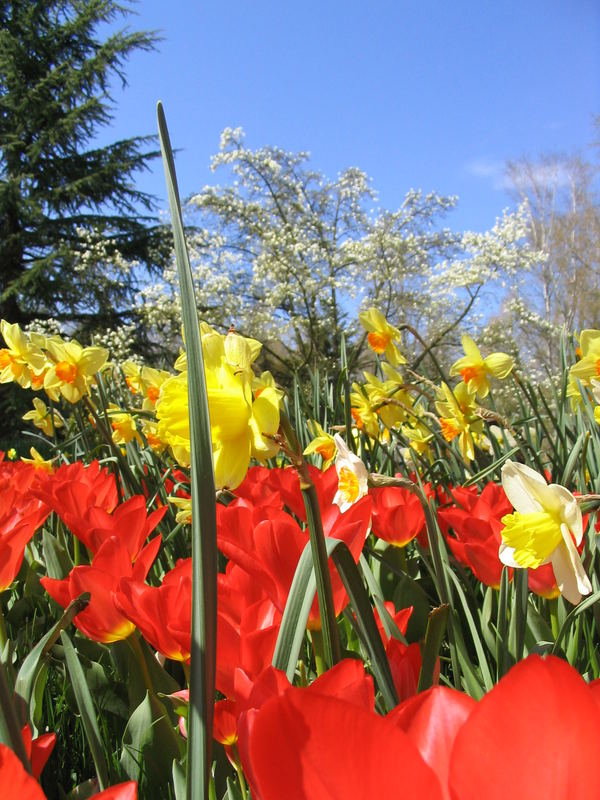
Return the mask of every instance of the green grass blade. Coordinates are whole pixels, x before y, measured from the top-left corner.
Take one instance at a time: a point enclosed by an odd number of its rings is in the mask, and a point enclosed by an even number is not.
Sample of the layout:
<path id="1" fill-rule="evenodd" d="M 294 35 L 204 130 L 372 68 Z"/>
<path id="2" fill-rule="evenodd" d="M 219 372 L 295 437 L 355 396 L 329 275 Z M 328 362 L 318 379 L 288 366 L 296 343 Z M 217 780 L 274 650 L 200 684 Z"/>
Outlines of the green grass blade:
<path id="1" fill-rule="evenodd" d="M 162 104 L 158 103 L 157 111 L 159 134 L 167 185 L 181 298 L 182 313 L 187 355 L 191 452 L 192 542 L 193 587 L 192 600 L 192 632 L 188 731 L 187 794 L 188 800 L 203 800 L 208 797 L 212 746 L 212 727 L 216 662 L 216 583 L 217 563 L 215 489 L 212 461 L 211 434 L 200 332 L 190 264 L 185 240 L 172 151 Z"/>

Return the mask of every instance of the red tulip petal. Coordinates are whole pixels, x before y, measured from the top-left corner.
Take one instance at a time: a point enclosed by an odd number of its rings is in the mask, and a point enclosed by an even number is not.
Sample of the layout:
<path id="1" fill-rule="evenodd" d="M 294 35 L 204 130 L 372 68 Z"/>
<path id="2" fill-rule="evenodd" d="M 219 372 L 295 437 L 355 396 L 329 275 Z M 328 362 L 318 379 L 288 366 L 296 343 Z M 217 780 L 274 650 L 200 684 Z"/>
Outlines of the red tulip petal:
<path id="1" fill-rule="evenodd" d="M 449 797 L 447 791 L 448 773 L 452 748 L 457 734 L 467 718 L 477 704 L 475 700 L 464 693 L 443 687 L 435 687 L 410 698 L 390 712 L 386 718 L 406 732 L 410 739 L 414 742 L 426 763 L 432 768 L 438 777 L 445 797 Z"/>
<path id="2" fill-rule="evenodd" d="M 507 800 L 530 800 L 537 797 L 546 800 L 564 800 L 568 798 L 600 798 L 600 787 L 597 770 L 600 757 L 600 714 L 592 693 L 577 672 L 565 662 L 553 657 L 531 656 L 516 665 L 477 705 L 457 735 L 451 758 L 449 784 L 453 800 Z"/>
<path id="3" fill-rule="evenodd" d="M 327 697 L 302 689 L 291 689 L 267 702 L 254 716 L 248 749 L 242 758 L 250 758 L 252 779 L 255 783 L 253 795 L 263 800 L 359 800 L 369 798 L 389 797 L 442 800 L 438 780 L 419 754 L 415 746 L 403 732 L 382 717 L 336 698 Z"/>
<path id="4" fill-rule="evenodd" d="M 38 783 L 25 769 L 17 756 L 6 746 L 0 743 L 0 797 L 4 800 L 45 800 L 45 795 Z"/>

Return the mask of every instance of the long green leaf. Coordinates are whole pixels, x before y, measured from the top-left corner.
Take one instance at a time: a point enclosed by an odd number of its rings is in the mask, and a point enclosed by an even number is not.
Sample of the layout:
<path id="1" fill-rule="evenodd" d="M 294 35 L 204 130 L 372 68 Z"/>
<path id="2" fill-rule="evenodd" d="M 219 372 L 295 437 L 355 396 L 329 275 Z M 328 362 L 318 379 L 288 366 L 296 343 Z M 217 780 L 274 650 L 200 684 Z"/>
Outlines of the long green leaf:
<path id="1" fill-rule="evenodd" d="M 217 563 L 215 488 L 212 460 L 212 444 L 201 341 L 190 263 L 186 246 L 172 150 L 163 109 L 160 102 L 157 108 L 159 135 L 168 192 L 181 297 L 182 312 L 187 358 L 190 427 L 192 521 L 192 558 L 193 580 L 192 605 L 192 626 L 187 773 L 187 800 L 205 800 L 209 794 L 216 659 L 216 585 Z"/>
<path id="2" fill-rule="evenodd" d="M 421 692 L 433 686 L 436 667 L 439 653 L 447 623 L 449 610 L 449 606 L 445 605 L 432 610 L 429 616 L 424 645 L 422 651 L 422 664 L 420 672 L 417 691 Z"/>
<path id="3" fill-rule="evenodd" d="M 61 639 L 64 649 L 65 660 L 86 738 L 94 762 L 101 791 L 111 784 L 102 739 L 97 722 L 96 713 L 84 673 L 73 645 L 66 632 L 62 630 Z"/>
<path id="4" fill-rule="evenodd" d="M 19 670 L 15 683 L 15 693 L 23 700 L 35 732 L 39 721 L 40 709 L 36 704 L 37 693 L 42 690 L 45 683 L 48 668 L 49 652 L 58 639 L 62 631 L 71 624 L 73 618 L 87 606 L 90 597 L 89 593 L 84 593 L 69 604 L 61 617 L 49 632 L 45 634 L 25 658 Z"/>
<path id="5" fill-rule="evenodd" d="M 326 547 L 328 555 L 333 561 L 348 593 L 350 604 L 356 616 L 359 630 L 363 638 L 374 675 L 388 709 L 394 708 L 398 701 L 386 653 L 373 614 L 372 608 L 359 571 L 349 550 L 344 542 L 331 538 L 326 538 Z M 272 662 L 275 667 L 285 671 L 289 680 L 293 680 L 294 674 L 306 628 L 309 614 L 316 591 L 316 582 L 309 544 L 308 542 L 299 560 L 289 593 Z"/>
<path id="6" fill-rule="evenodd" d="M 6 665 L 0 660 L 0 742 L 11 748 L 19 758 L 27 771 L 31 773 L 31 766 L 25 748 L 21 732 L 21 725 L 17 714 L 17 710 L 13 693 L 10 689 L 8 678 Z"/>

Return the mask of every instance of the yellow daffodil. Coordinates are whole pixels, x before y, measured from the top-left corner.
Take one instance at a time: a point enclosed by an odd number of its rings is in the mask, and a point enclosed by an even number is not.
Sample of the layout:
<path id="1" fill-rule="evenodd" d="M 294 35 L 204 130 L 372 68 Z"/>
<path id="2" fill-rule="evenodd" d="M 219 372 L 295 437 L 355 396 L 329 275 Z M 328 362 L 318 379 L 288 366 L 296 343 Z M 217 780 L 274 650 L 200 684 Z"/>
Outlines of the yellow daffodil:
<path id="1" fill-rule="evenodd" d="M 0 383 L 16 382 L 24 388 L 30 388 L 36 380 L 36 375 L 44 370 L 46 363 L 45 357 L 41 349 L 32 345 L 17 323 L 11 324 L 2 319 L 0 323 L 0 329 L 7 347 L 0 349 Z"/>
<path id="2" fill-rule="evenodd" d="M 51 398 L 56 401 L 61 394 L 69 403 L 77 403 L 81 398 L 89 393 L 89 388 L 95 375 L 106 363 L 108 356 L 108 351 L 100 347 L 83 347 L 74 340 L 66 342 L 57 337 L 47 339 L 47 350 L 53 362 L 44 379 L 44 389 Z"/>
<path id="3" fill-rule="evenodd" d="M 474 449 L 473 432 L 479 433 L 482 429 L 483 423 L 475 414 L 475 391 L 465 383 L 458 384 L 453 391 L 444 382 L 439 390 L 439 400 L 435 403 L 440 419 L 440 425 L 442 433 L 447 442 L 452 442 L 457 436 L 459 449 L 466 462 L 474 459 Z"/>
<path id="4" fill-rule="evenodd" d="M 280 389 L 276 383 L 274 378 L 270 371 L 267 370 L 262 372 L 259 376 L 253 374 L 252 381 L 252 390 L 255 397 L 258 397 L 265 388 L 273 389 L 277 395 L 281 406 L 282 401 L 285 395 L 284 391 Z"/>
<path id="5" fill-rule="evenodd" d="M 333 503 L 339 506 L 341 511 L 344 512 L 360 499 L 368 493 L 368 472 L 363 462 L 348 447 L 340 435 L 336 434 L 334 439 L 337 450 L 335 465 L 338 476 L 338 489 L 333 499 Z"/>
<path id="6" fill-rule="evenodd" d="M 413 419 L 410 425 L 402 425 L 401 432 L 408 441 L 408 446 L 421 456 L 431 458 L 431 444 L 435 434 L 424 424 L 417 419 Z"/>
<path id="7" fill-rule="evenodd" d="M 145 418 L 140 418 L 142 433 L 148 444 L 156 454 L 160 454 L 164 452 L 168 446 L 166 442 L 161 439 L 158 433 L 158 426 L 156 421 Z"/>
<path id="8" fill-rule="evenodd" d="M 353 390 L 350 395 L 351 407 L 351 414 L 358 430 L 366 432 L 371 438 L 377 439 L 379 435 L 379 419 L 369 398 L 363 392 L 358 383 L 353 383 L 352 388 Z"/>
<path id="9" fill-rule="evenodd" d="M 502 485 L 509 500 L 515 509 L 514 513 L 503 517 L 502 543 L 499 552 L 500 561 L 508 566 L 516 568 L 536 568 L 542 564 L 551 563 L 559 590 L 568 601 L 576 605 L 581 600 L 581 596 L 592 592 L 592 587 L 582 565 L 577 549 L 583 538 L 582 514 L 575 498 L 565 487 L 557 484 L 548 485 L 542 476 L 526 465 L 507 461 L 502 469 Z"/>
<path id="10" fill-rule="evenodd" d="M 400 387 L 403 385 L 395 380 L 380 381 L 375 375 L 364 371 L 365 381 L 364 387 L 370 403 L 386 428 L 390 429 L 398 427 L 406 420 L 407 412 L 412 406 L 412 399 L 408 393 Z"/>
<path id="11" fill-rule="evenodd" d="M 141 438 L 137 429 L 136 421 L 132 415 L 123 411 L 116 405 L 111 403 L 108 407 L 109 420 L 112 431 L 112 438 L 115 444 L 127 444 L 134 440 L 141 444 Z"/>
<path id="12" fill-rule="evenodd" d="M 176 522 L 179 524 L 185 524 L 190 525 L 192 520 L 191 498 L 186 498 L 174 496 L 169 496 L 168 501 L 174 506 L 179 509 L 176 514 Z"/>
<path id="13" fill-rule="evenodd" d="M 512 370 L 514 365 L 513 359 L 505 353 L 497 352 L 483 358 L 478 347 L 468 334 L 462 334 L 461 341 L 465 356 L 456 361 L 450 368 L 450 376 L 460 375 L 471 391 L 475 392 L 481 399 L 488 395 L 490 387 L 489 376 L 501 379 L 506 378 Z"/>
<path id="14" fill-rule="evenodd" d="M 304 455 L 319 454 L 322 459 L 322 469 L 325 470 L 332 464 L 337 452 L 336 444 L 333 436 L 325 432 L 321 425 L 317 421 L 309 420 L 307 426 L 312 440 L 303 452 Z"/>
<path id="15" fill-rule="evenodd" d="M 47 407 L 44 402 L 34 396 L 33 401 L 34 408 L 23 415 L 22 419 L 27 420 L 31 420 L 33 424 L 44 432 L 46 436 L 53 437 L 55 429 L 62 427 L 64 425 L 62 417 L 56 410 L 52 410 Z"/>
<path id="16" fill-rule="evenodd" d="M 372 350 L 379 355 L 384 355 L 393 367 L 407 362 L 395 343 L 400 341 L 401 337 L 400 331 L 395 327 L 388 323 L 384 316 L 378 309 L 372 307 L 367 310 L 359 313 L 359 319 L 362 325 L 368 333 L 367 340 Z"/>
<path id="17" fill-rule="evenodd" d="M 47 460 L 32 446 L 29 451 L 32 458 L 28 459 L 22 456 L 21 461 L 25 463 L 31 464 L 34 468 L 43 470 L 50 473 L 54 472 L 53 459 Z"/>
<path id="18" fill-rule="evenodd" d="M 206 380 L 213 449 L 213 463 L 217 488 L 235 488 L 244 479 L 251 457 L 263 461 L 275 455 L 278 448 L 269 437 L 275 434 L 279 427 L 279 401 L 275 389 L 266 388 L 253 400 L 249 385 L 224 359 L 216 363 L 213 357 L 210 362 L 205 363 Z M 187 372 L 168 379 L 162 386 L 160 397 L 156 408 L 159 437 L 170 445 L 176 459 L 184 466 L 189 465 L 190 453 L 190 438 L 188 412 Z"/>
<path id="19" fill-rule="evenodd" d="M 593 380 L 600 377 L 600 331 L 589 329 L 581 332 L 577 352 L 580 357 L 576 364 L 570 366 L 566 396 L 570 399 L 571 408 L 574 413 L 581 404 L 581 395 L 578 382 L 584 386 L 591 386 Z"/>
<path id="20" fill-rule="evenodd" d="M 142 366 L 132 361 L 125 361 L 121 366 L 125 379 L 127 385 L 132 394 L 134 395 L 143 393 L 143 385 L 141 375 Z"/>

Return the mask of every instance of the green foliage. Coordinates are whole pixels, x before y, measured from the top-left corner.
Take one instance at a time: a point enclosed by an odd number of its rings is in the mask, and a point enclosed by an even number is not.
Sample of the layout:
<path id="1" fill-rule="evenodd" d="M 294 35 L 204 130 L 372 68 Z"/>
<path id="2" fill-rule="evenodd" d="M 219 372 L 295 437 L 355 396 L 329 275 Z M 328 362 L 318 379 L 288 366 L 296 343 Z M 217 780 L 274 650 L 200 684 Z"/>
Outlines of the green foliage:
<path id="1" fill-rule="evenodd" d="M 0 286 L 0 318 L 25 325 L 33 320 L 55 320 L 66 325 L 71 334 L 89 338 L 90 333 L 133 321 L 132 299 L 143 271 L 141 265 L 157 266 L 166 247 L 161 227 L 147 224 L 153 219 L 139 214 L 139 208 L 152 211 L 152 198 L 136 190 L 131 177 L 158 154 L 147 148 L 153 137 L 135 137 L 98 148 L 93 143 L 94 135 L 111 121 L 110 81 L 116 78 L 125 83 L 123 65 L 132 51 L 151 49 L 157 40 L 153 33 L 120 31 L 100 39 L 99 28 L 129 12 L 128 7 L 109 0 L 9 2 L 0 2 L 0 261 L 3 265 Z"/>

